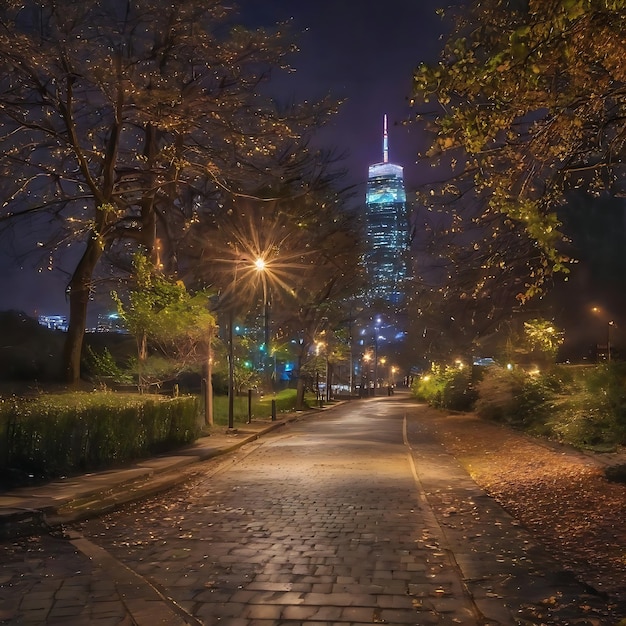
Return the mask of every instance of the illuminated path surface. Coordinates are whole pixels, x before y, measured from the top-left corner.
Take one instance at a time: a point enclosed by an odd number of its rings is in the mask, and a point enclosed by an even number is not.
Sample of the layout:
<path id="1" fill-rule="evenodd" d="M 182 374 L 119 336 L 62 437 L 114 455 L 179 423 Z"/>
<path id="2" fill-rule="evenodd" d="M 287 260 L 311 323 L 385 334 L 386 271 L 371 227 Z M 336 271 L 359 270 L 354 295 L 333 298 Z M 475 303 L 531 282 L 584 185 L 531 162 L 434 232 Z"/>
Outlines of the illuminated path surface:
<path id="1" fill-rule="evenodd" d="M 55 578 L 65 574 L 66 583 L 51 596 L 36 596 L 16 623 L 153 625 L 158 624 L 296 625 L 397 624 L 538 624 L 538 615 L 551 611 L 550 624 L 565 624 L 583 616 L 581 605 L 602 611 L 602 599 L 587 594 L 534 544 L 531 537 L 478 487 L 433 438 L 423 409 L 396 396 L 351 403 L 295 422 L 217 462 L 206 463 L 206 473 L 161 496 L 82 525 L 71 541 L 49 538 L 39 548 L 39 567 L 51 567 L 46 551 L 57 550 Z M 556 597 L 563 609 L 549 608 Z"/>

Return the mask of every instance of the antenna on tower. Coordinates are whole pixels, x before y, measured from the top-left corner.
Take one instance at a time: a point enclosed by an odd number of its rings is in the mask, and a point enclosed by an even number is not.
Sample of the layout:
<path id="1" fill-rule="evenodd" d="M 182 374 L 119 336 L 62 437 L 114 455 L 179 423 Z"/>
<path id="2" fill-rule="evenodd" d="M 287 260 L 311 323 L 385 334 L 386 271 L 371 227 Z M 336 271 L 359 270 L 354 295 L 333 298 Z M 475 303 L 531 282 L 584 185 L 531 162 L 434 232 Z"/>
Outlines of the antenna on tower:
<path id="1" fill-rule="evenodd" d="M 388 141 L 387 120 L 387 116 L 388 115 L 384 114 L 383 141 L 383 162 L 386 163 L 388 162 Z"/>

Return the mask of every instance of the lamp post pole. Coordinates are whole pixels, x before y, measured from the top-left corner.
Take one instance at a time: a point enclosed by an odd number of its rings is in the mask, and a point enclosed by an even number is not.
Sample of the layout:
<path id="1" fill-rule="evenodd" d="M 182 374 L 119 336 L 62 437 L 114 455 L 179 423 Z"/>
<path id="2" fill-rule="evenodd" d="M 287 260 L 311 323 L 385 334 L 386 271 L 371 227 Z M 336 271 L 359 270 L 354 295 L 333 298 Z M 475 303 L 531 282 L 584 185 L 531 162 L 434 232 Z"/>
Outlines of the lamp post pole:
<path id="1" fill-rule="evenodd" d="M 276 376 L 276 362 L 274 357 L 273 377 L 271 371 L 272 367 L 271 344 L 270 322 L 271 306 L 271 292 L 266 288 L 265 277 L 263 277 L 264 307 L 264 343 L 265 347 L 264 358 L 264 366 L 268 387 L 268 388 L 272 388 L 272 381 Z"/>
<path id="2" fill-rule="evenodd" d="M 270 327 L 271 290 L 268 289 L 266 272 L 267 270 L 267 263 L 264 258 L 258 257 L 254 263 L 256 270 L 261 273 L 261 277 L 263 290 L 263 306 L 264 328 L 264 350 L 263 367 L 266 384 L 270 389 L 272 378 L 270 371 L 271 365 Z M 274 378 L 276 374 L 275 360 L 274 362 Z"/>
<path id="3" fill-rule="evenodd" d="M 362 383 L 362 395 L 369 397 L 370 393 L 370 385 L 369 368 L 371 356 L 368 352 L 362 355 L 362 377 L 361 375 Z"/>
<path id="4" fill-rule="evenodd" d="M 373 395 L 376 396 L 377 392 L 378 382 L 378 349 L 379 333 L 379 329 L 380 319 L 377 319 L 374 329 L 375 330 L 374 343 L 374 391 Z"/>
<path id="5" fill-rule="evenodd" d="M 212 376 L 213 358 L 212 343 L 213 339 L 214 327 L 212 326 L 209 332 L 207 351 L 206 373 L 205 396 L 205 423 L 212 426 L 214 424 L 213 395 Z"/>
<path id="6" fill-rule="evenodd" d="M 235 248 L 236 256 L 234 260 L 234 273 L 231 287 L 234 292 L 238 282 L 238 270 L 240 262 L 246 261 L 246 270 L 251 269 L 255 269 L 262 273 L 264 308 L 264 317 L 266 352 L 266 366 L 269 370 L 268 360 L 269 362 L 269 324 L 270 306 L 266 281 L 267 263 L 262 257 L 257 257 L 253 262 L 251 258 L 243 258 L 239 257 L 238 250 Z M 235 373 L 234 360 L 234 303 L 230 303 L 228 307 L 228 333 L 227 337 L 228 351 L 228 429 L 233 429 L 234 425 L 234 402 L 235 388 L 234 377 Z"/>
<path id="7" fill-rule="evenodd" d="M 229 383 L 228 388 L 228 429 L 233 429 L 234 425 L 234 358 L 233 335 L 233 313 L 232 308 L 229 310 L 228 331 L 228 379 Z"/>
<path id="8" fill-rule="evenodd" d="M 607 332 L 606 336 L 607 340 L 607 348 L 606 356 L 607 362 L 611 362 L 612 358 L 611 339 L 611 331 L 612 327 L 615 327 L 615 323 L 612 319 L 607 322 Z M 606 319 L 606 311 L 599 307 L 595 306 L 591 308 L 591 312 L 597 315 L 600 315 Z M 598 358 L 598 353 L 601 345 L 597 344 L 596 358 Z"/>

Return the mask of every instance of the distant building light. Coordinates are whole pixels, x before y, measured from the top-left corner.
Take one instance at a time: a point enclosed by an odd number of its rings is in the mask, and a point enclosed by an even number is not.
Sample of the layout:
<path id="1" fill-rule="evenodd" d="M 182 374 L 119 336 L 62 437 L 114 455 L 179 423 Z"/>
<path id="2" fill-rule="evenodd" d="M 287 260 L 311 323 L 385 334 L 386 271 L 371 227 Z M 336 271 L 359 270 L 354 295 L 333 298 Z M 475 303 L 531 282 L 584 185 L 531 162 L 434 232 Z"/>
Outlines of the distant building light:
<path id="1" fill-rule="evenodd" d="M 49 329 L 54 330 L 59 330 L 65 332 L 67 331 L 68 327 L 67 317 L 60 315 L 39 315 L 38 320 L 39 324 Z"/>
<path id="2" fill-rule="evenodd" d="M 473 365 L 478 366 L 486 367 L 493 366 L 497 364 L 495 360 L 493 358 L 489 357 L 476 357 L 473 361 Z"/>
<path id="3" fill-rule="evenodd" d="M 408 253 L 409 229 L 403 168 L 389 162 L 387 119 L 385 115 L 383 123 L 383 162 L 369 166 L 366 193 L 365 221 L 366 229 L 366 247 L 362 260 L 368 279 L 368 286 L 364 295 L 370 303 L 379 298 L 396 304 L 402 301 L 404 285 L 408 275 L 407 257 Z"/>
<path id="4" fill-rule="evenodd" d="M 111 313 L 109 314 L 99 314 L 98 317 L 96 332 L 105 333 L 115 333 L 124 334 L 128 332 L 124 325 L 124 320 L 118 313 Z"/>

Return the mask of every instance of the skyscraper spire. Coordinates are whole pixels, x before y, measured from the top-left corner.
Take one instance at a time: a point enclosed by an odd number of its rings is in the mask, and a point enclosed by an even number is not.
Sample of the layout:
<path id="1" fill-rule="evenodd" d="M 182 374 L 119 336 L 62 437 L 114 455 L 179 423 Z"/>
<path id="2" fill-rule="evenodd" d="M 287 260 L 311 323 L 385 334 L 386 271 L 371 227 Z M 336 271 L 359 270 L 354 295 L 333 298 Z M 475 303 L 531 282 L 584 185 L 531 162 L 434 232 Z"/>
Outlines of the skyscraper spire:
<path id="1" fill-rule="evenodd" d="M 383 119 L 383 161 L 369 166 L 366 194 L 366 249 L 364 253 L 363 261 L 368 279 L 366 299 L 371 302 L 380 299 L 396 304 L 402 302 L 404 286 L 407 277 L 408 233 L 408 224 L 406 200 L 402 167 L 389 162 L 387 114 Z"/>
<path id="2" fill-rule="evenodd" d="M 388 162 L 388 141 L 387 120 L 387 116 L 388 115 L 384 114 L 383 141 L 383 162 L 386 163 Z"/>

